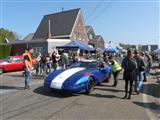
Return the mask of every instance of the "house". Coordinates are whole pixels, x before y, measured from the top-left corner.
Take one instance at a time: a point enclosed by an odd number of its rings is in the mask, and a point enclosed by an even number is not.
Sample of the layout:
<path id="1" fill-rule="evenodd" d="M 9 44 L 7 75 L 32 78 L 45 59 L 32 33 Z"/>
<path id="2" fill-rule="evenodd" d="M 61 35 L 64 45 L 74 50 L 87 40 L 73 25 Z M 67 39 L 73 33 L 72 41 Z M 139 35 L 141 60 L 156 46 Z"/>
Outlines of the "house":
<path id="1" fill-rule="evenodd" d="M 105 43 L 103 37 L 100 35 L 96 35 L 95 38 L 97 47 L 96 45 L 96 48 L 104 48 L 105 47 Z"/>
<path id="2" fill-rule="evenodd" d="M 85 26 L 86 31 L 88 36 L 89 42 L 87 43 L 95 48 L 104 48 L 105 47 L 105 43 L 103 37 L 100 35 L 96 35 L 92 27 L 90 26 Z"/>
<path id="3" fill-rule="evenodd" d="M 37 54 L 39 53 L 37 52 L 47 53 L 51 53 L 53 49 L 57 46 L 61 46 L 71 41 L 72 40 L 79 40 L 84 43 L 87 44 L 88 44 L 88 40 L 89 42 L 85 28 L 82 12 L 80 8 L 77 9 L 74 9 L 66 11 L 63 11 L 56 13 L 45 15 L 44 16 L 41 21 L 35 33 L 34 34 L 30 34 L 30 36 L 25 37 L 25 43 L 27 40 L 27 46 L 28 46 L 34 49 L 34 53 Z"/>

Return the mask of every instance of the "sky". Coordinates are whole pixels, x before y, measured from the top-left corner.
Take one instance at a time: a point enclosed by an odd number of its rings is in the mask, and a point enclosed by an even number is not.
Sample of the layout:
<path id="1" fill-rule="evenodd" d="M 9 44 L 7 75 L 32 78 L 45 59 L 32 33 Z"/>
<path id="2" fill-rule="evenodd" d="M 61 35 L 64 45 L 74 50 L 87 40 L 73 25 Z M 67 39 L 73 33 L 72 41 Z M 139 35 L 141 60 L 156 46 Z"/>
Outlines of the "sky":
<path id="1" fill-rule="evenodd" d="M 91 25 L 97 35 L 101 35 L 107 43 L 110 41 L 113 43 L 137 44 L 160 44 L 160 0 L 0 0 L 0 29 L 1 27 L 15 32 L 23 38 L 30 33 L 35 32 L 42 19 L 44 15 L 59 12 L 64 8 L 64 11 L 77 8 L 81 8 L 83 15 L 85 25 Z"/>

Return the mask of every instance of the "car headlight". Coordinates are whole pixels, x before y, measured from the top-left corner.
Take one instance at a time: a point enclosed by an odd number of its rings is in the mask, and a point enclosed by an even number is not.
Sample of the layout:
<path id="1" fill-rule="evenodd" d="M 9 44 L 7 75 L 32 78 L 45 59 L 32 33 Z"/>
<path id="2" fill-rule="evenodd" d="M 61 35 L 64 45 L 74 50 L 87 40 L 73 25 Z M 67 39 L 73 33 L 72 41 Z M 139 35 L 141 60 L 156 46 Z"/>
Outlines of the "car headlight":
<path id="1" fill-rule="evenodd" d="M 83 86 L 85 85 L 85 81 L 86 83 L 88 79 L 88 76 L 85 76 L 81 78 L 75 83 L 77 84 L 74 84 L 80 86 L 78 85 Z"/>

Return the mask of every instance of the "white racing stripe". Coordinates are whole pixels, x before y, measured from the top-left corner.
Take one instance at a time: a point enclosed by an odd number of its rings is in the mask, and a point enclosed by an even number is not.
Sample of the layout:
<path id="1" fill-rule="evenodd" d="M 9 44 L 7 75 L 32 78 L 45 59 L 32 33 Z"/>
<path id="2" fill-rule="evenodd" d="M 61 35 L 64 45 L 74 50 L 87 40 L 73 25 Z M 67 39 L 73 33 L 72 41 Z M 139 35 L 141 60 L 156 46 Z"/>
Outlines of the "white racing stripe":
<path id="1" fill-rule="evenodd" d="M 57 89 L 61 89 L 64 82 L 66 80 L 74 74 L 80 71 L 85 69 L 86 68 L 82 68 L 78 67 L 80 68 L 73 68 L 66 70 L 55 77 L 52 81 L 50 87 L 53 88 Z"/>

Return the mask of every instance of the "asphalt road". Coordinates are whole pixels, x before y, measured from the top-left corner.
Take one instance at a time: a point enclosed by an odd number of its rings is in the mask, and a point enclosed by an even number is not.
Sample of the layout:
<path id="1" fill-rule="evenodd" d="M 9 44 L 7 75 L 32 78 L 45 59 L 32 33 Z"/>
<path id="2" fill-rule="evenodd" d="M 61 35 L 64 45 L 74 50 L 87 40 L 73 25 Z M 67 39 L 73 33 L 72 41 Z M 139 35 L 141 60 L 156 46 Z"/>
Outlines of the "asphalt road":
<path id="1" fill-rule="evenodd" d="M 107 120 L 160 120 L 160 103 L 159 99 L 160 97 L 159 93 L 160 89 L 160 85 L 156 82 L 156 78 L 153 73 L 149 77 L 148 82 L 143 85 L 143 90 L 140 95 L 133 94 L 131 100 L 123 99 L 122 98 L 124 95 L 124 82 L 121 78 L 121 74 L 118 86 L 115 88 L 111 86 L 113 82 L 112 77 L 109 83 L 104 83 L 99 86 L 96 86 L 92 94 L 88 95 L 80 94 L 71 95 L 57 91 L 48 90 L 43 87 L 43 78 L 39 77 L 33 77 L 31 83 L 31 90 L 23 90 L 24 82 L 24 78 L 21 72 L 13 72 L 11 73 L 5 73 L 0 76 L 0 103 L 1 107 L 0 114 L 0 120 L 51 120 L 55 119 L 84 120 L 98 120 L 102 119 Z"/>

